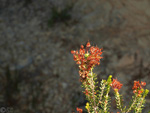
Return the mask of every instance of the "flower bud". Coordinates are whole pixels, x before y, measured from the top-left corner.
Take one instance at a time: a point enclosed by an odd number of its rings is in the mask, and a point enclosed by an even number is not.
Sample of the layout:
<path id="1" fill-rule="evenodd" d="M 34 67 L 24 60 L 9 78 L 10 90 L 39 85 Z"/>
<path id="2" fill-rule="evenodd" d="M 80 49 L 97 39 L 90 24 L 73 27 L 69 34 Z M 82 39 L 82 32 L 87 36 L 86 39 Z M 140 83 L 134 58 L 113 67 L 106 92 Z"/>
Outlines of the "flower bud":
<path id="1" fill-rule="evenodd" d="M 87 58 L 89 55 L 89 53 L 86 53 L 84 56 Z"/>

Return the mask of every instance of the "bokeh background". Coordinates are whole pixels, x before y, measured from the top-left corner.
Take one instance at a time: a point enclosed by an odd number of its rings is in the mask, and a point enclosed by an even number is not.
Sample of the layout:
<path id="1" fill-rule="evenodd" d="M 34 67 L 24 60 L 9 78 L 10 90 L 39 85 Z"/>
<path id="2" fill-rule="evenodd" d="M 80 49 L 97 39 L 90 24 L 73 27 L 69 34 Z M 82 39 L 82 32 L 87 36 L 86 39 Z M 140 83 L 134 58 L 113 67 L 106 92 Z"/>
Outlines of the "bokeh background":
<path id="1" fill-rule="evenodd" d="M 86 102 L 85 98 L 82 92 L 81 84 L 79 80 L 78 67 L 73 60 L 73 57 L 69 51 L 79 49 L 81 44 L 85 45 L 88 40 L 90 41 L 92 45 L 96 45 L 104 50 L 103 55 L 104 58 L 101 61 L 101 65 L 95 69 L 95 73 L 97 73 L 99 80 L 107 78 L 110 74 L 124 84 L 120 92 L 124 97 L 125 105 L 128 105 L 131 98 L 133 81 L 138 80 L 145 81 L 147 84 L 146 88 L 150 89 L 150 0 L 0 0 L 0 107 L 12 107 L 15 113 L 71 113 L 75 111 L 76 107 L 83 108 Z M 143 113 L 147 113 L 150 108 L 150 94 L 147 97 L 146 107 L 143 111 Z M 112 97 L 112 107 L 110 111 L 116 112 L 115 100 Z"/>

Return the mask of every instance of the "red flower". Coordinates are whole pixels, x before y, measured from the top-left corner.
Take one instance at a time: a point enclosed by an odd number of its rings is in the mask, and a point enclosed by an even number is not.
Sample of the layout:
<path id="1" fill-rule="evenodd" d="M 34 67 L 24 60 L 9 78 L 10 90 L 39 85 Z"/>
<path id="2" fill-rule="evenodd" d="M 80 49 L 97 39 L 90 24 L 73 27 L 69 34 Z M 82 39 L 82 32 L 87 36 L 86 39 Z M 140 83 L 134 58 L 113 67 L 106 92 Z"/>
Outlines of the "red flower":
<path id="1" fill-rule="evenodd" d="M 83 110 L 77 107 L 76 110 L 80 113 L 84 112 L 83 111 Z"/>
<path id="2" fill-rule="evenodd" d="M 142 90 L 145 85 L 146 87 L 146 82 L 142 82 L 141 80 L 141 85 L 139 81 L 134 81 L 134 84 L 132 88 L 133 89 L 133 93 L 138 93 L 138 97 L 142 92 L 143 94 L 143 90 Z"/>
<path id="3" fill-rule="evenodd" d="M 139 88 L 141 89 L 141 85 L 140 85 L 139 81 L 134 81 L 134 85 L 133 85 L 132 89 L 135 90 Z"/>
<path id="4" fill-rule="evenodd" d="M 91 68 L 95 66 L 95 65 L 99 65 L 100 63 L 100 59 L 102 59 L 101 54 L 102 56 L 102 49 L 100 49 L 97 47 L 91 46 L 90 42 L 89 41 L 86 45 L 86 46 L 85 50 L 83 45 L 82 44 L 80 49 L 81 50 L 77 51 L 72 50 L 71 53 L 73 54 L 74 58 L 74 59 L 79 66 L 79 70 L 80 68 L 79 72 L 81 79 L 81 81 L 86 80 L 86 76 L 87 78 L 89 71 L 90 73 Z"/>
<path id="5" fill-rule="evenodd" d="M 142 87 L 146 86 L 146 82 L 142 82 L 141 80 L 141 86 L 144 86 Z"/>
<path id="6" fill-rule="evenodd" d="M 117 89 L 119 91 L 123 84 L 122 84 L 118 81 L 116 80 L 118 79 L 113 79 L 113 81 L 110 85 L 114 90 Z"/>
<path id="7" fill-rule="evenodd" d="M 140 90 L 139 89 L 138 94 L 140 94 L 144 91 Z"/>
<path id="8" fill-rule="evenodd" d="M 86 45 L 86 47 L 90 47 L 91 46 L 89 40 Z"/>
<path id="9" fill-rule="evenodd" d="M 86 89 L 85 88 L 84 94 L 88 96 L 89 95 L 89 91 Z"/>

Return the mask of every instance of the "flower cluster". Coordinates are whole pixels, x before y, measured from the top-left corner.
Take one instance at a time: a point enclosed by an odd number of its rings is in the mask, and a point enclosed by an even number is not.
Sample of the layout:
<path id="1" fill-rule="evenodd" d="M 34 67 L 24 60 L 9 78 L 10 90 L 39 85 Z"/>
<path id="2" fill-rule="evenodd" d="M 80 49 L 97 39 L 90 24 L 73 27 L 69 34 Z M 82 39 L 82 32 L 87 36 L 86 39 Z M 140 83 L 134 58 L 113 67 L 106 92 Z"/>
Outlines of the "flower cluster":
<path id="1" fill-rule="evenodd" d="M 89 92 L 86 88 L 84 92 L 82 92 L 86 95 L 89 95 Z"/>
<path id="2" fill-rule="evenodd" d="M 82 109 L 77 107 L 76 110 L 79 112 L 77 113 L 82 113 L 84 111 Z"/>
<path id="3" fill-rule="evenodd" d="M 141 85 L 139 81 L 134 81 L 134 84 L 132 88 L 133 89 L 133 93 L 138 93 L 138 97 L 142 92 L 143 94 L 143 88 L 146 84 L 146 82 L 142 82 L 141 80 Z"/>
<path id="4" fill-rule="evenodd" d="M 102 57 L 101 58 L 102 53 L 102 49 L 100 49 L 96 46 L 97 47 L 91 46 L 90 42 L 87 43 L 85 49 L 83 45 L 81 45 L 81 47 L 79 51 L 75 51 L 73 50 L 70 52 L 72 53 L 74 57 L 74 61 L 75 60 L 78 65 L 79 63 L 79 70 L 80 68 L 79 72 L 81 80 L 82 82 L 82 80 L 86 80 L 86 79 L 88 76 L 88 74 L 92 68 L 96 65 L 99 65 L 100 64 L 100 60 Z"/>
<path id="5" fill-rule="evenodd" d="M 113 79 L 112 83 L 110 85 L 116 92 L 116 90 L 119 91 L 120 90 L 123 84 L 120 83 L 117 79 Z"/>

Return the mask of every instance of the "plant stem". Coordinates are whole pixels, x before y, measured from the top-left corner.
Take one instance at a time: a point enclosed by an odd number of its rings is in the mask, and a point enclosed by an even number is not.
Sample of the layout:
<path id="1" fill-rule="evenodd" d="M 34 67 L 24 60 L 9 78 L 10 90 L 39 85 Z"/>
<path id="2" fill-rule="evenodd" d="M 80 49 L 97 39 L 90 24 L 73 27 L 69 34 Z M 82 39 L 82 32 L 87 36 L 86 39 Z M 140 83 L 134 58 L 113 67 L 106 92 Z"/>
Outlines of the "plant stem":
<path id="1" fill-rule="evenodd" d="M 128 113 L 132 108 L 136 102 L 137 100 L 137 96 L 135 97 L 133 102 L 129 108 L 126 113 Z"/>
<path id="2" fill-rule="evenodd" d="M 92 93 L 94 104 L 93 108 L 95 112 L 96 113 L 97 108 L 96 105 L 94 92 L 95 87 L 94 82 L 92 68 L 91 71 L 91 83 Z"/>
<path id="3" fill-rule="evenodd" d="M 121 103 L 120 96 L 118 91 L 116 91 L 116 102 L 118 103 L 117 107 L 121 110 L 122 113 L 125 113 L 122 108 Z"/>
<path id="4" fill-rule="evenodd" d="M 144 96 L 141 100 L 140 104 L 137 106 L 137 113 L 138 113 L 141 108 L 142 105 L 144 100 Z"/>
<path id="5" fill-rule="evenodd" d="M 104 113 L 107 113 L 107 109 L 108 99 L 108 94 L 107 92 L 106 97 L 104 103 Z"/>
<path id="6" fill-rule="evenodd" d="M 101 102 L 104 91 L 104 90 L 106 83 L 105 83 L 102 85 L 100 97 L 98 98 L 100 98 L 99 101 Z M 97 107 L 100 103 L 98 101 Z"/>

